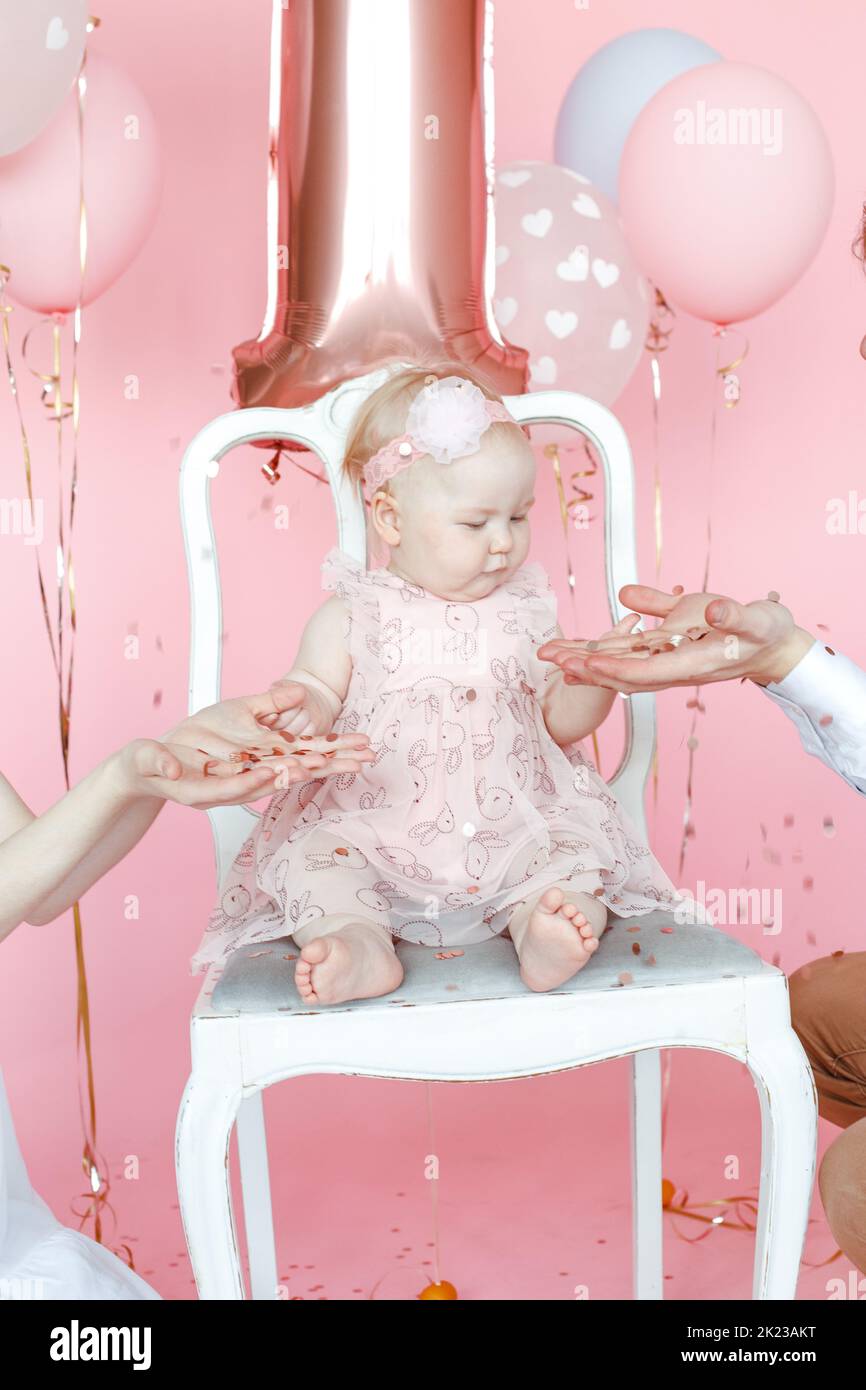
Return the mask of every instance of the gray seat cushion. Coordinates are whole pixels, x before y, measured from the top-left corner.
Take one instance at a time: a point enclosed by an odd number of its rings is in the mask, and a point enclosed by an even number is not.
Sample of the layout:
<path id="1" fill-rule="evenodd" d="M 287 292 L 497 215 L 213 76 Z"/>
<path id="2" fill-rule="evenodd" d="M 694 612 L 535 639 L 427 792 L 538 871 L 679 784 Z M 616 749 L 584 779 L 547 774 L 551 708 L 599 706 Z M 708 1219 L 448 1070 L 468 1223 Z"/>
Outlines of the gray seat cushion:
<path id="1" fill-rule="evenodd" d="M 669 912 L 660 910 L 638 917 L 612 919 L 590 963 L 553 993 L 559 994 L 616 987 L 631 989 L 665 986 L 757 974 L 770 969 L 756 952 L 714 927 L 693 923 L 678 924 Z M 503 998 L 534 994 L 521 980 L 513 942 L 500 935 L 486 942 L 462 948 L 463 955 L 439 960 L 439 949 L 401 941 L 396 947 L 406 975 L 398 989 L 384 996 L 320 1008 L 357 1010 L 423 1003 Z M 301 1001 L 293 982 L 298 949 L 290 936 L 240 948 L 231 955 L 213 991 L 210 1007 L 215 1013 L 308 1013 L 311 1006 Z M 640 944 L 640 954 L 633 952 L 634 943 Z"/>

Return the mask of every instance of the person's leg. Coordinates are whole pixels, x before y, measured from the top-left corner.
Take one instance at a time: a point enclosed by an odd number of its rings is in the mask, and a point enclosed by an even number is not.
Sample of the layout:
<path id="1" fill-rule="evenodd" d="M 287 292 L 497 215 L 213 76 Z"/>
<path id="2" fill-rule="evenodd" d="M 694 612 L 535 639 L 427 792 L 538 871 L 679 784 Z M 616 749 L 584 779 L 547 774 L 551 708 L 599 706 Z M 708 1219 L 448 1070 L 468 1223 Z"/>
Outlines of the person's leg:
<path id="1" fill-rule="evenodd" d="M 862 1271 L 866 1272 L 866 951 L 818 959 L 799 968 L 789 978 L 792 1023 L 810 1060 L 814 1075 L 821 1117 L 845 1129 L 826 1151 L 819 1170 L 819 1190 L 833 1236 L 847 1257 Z"/>
<path id="2" fill-rule="evenodd" d="M 514 943 L 523 980 L 532 990 L 543 991 L 555 988 L 584 967 L 598 946 L 598 939 L 606 928 L 608 908 L 591 889 L 598 884 L 598 872 L 585 875 L 586 889 L 580 886 L 584 880 L 574 876 L 561 884 L 553 885 L 519 902 L 508 924 L 508 931 Z"/>
<path id="3" fill-rule="evenodd" d="M 866 1117 L 852 1124 L 834 1140 L 825 1153 L 819 1169 L 819 1188 L 828 1223 L 835 1240 L 844 1253 L 861 1272 L 866 1273 Z"/>
<path id="4" fill-rule="evenodd" d="M 792 1024 L 812 1064 L 819 1100 L 819 1112 L 822 1117 L 844 1128 L 866 1117 L 866 951 L 819 959 L 803 965 L 788 978 Z"/>

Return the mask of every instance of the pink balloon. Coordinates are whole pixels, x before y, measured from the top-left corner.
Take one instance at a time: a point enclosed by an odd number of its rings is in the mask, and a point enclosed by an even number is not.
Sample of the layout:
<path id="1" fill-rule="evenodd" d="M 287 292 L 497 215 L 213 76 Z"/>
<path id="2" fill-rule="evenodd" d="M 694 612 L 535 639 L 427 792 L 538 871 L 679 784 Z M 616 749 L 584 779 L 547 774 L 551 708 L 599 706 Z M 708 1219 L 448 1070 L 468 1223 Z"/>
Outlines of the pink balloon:
<path id="1" fill-rule="evenodd" d="M 90 54 L 86 64 L 87 87 L 84 112 L 84 191 L 87 219 L 87 251 L 82 303 L 91 303 L 123 273 L 143 245 L 155 219 L 161 187 L 160 148 L 155 118 L 142 92 L 126 73 L 104 58 Z M 78 297 L 80 278 L 79 226 L 80 216 L 80 175 L 77 92 L 75 88 L 46 130 L 22 150 L 0 160 L 0 260 L 10 267 L 9 294 L 16 302 L 43 313 L 73 311 Z"/>
<path id="2" fill-rule="evenodd" d="M 520 161 L 497 171 L 495 203 L 496 257 L 497 265 L 494 310 L 500 330 L 529 350 L 531 389 L 560 388 L 579 392 L 611 406 L 627 384 L 642 354 L 649 320 L 650 290 L 636 266 L 613 204 L 588 179 L 569 169 L 539 161 Z"/>
<path id="3" fill-rule="evenodd" d="M 799 279 L 817 251 L 830 219 L 834 187 L 833 162 L 827 138 L 814 110 L 796 90 L 774 73 L 749 65 L 723 61 L 698 67 L 669 82 L 640 113 L 625 144 L 619 184 L 622 223 L 639 262 L 671 302 L 700 318 L 723 325 L 749 318 L 766 310 Z"/>

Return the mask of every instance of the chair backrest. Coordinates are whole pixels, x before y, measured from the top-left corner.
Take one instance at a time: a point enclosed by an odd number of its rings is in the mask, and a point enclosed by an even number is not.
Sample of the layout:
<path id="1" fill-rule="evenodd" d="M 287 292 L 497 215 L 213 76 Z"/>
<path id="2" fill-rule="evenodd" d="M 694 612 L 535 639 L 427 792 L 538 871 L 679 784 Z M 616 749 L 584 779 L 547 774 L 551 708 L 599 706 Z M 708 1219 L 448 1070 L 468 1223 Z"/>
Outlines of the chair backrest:
<path id="1" fill-rule="evenodd" d="M 189 713 L 220 700 L 222 627 L 220 579 L 210 507 L 211 466 L 240 444 L 260 439 L 284 439 L 302 443 L 315 452 L 325 465 L 335 507 L 339 546 L 362 564 L 366 562 L 366 532 L 363 500 L 349 485 L 341 470 L 344 445 L 352 419 L 362 402 L 389 375 L 386 367 L 347 382 L 310 405 L 291 409 L 250 408 L 219 415 L 198 432 L 185 451 L 180 472 L 181 513 L 191 598 Z M 503 398 L 509 410 L 521 424 L 554 423 L 574 428 L 587 437 L 601 460 L 605 478 L 605 567 L 608 607 L 614 623 L 628 612 L 616 596 L 623 584 L 636 582 L 634 479 L 631 453 L 624 430 L 615 416 L 598 402 L 573 392 L 550 390 Z M 655 739 L 654 695 L 637 693 L 625 701 L 625 742 L 618 769 L 607 779 L 642 834 L 647 835 L 642 793 L 653 755 Z M 216 808 L 208 812 L 215 840 L 218 883 L 256 822 L 257 813 L 244 806 Z"/>

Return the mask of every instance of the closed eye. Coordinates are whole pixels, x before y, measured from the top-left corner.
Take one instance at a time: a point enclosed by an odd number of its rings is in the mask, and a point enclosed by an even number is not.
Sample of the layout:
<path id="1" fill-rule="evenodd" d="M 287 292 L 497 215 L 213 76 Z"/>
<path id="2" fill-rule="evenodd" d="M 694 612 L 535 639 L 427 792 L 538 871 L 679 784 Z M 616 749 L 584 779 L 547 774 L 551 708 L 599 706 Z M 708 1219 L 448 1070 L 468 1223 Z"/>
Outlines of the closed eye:
<path id="1" fill-rule="evenodd" d="M 458 523 L 473 529 L 479 529 L 485 525 L 485 522 L 479 523 L 467 523 Z M 522 522 L 527 520 L 527 515 L 512 517 L 511 520 L 517 522 Z"/>

